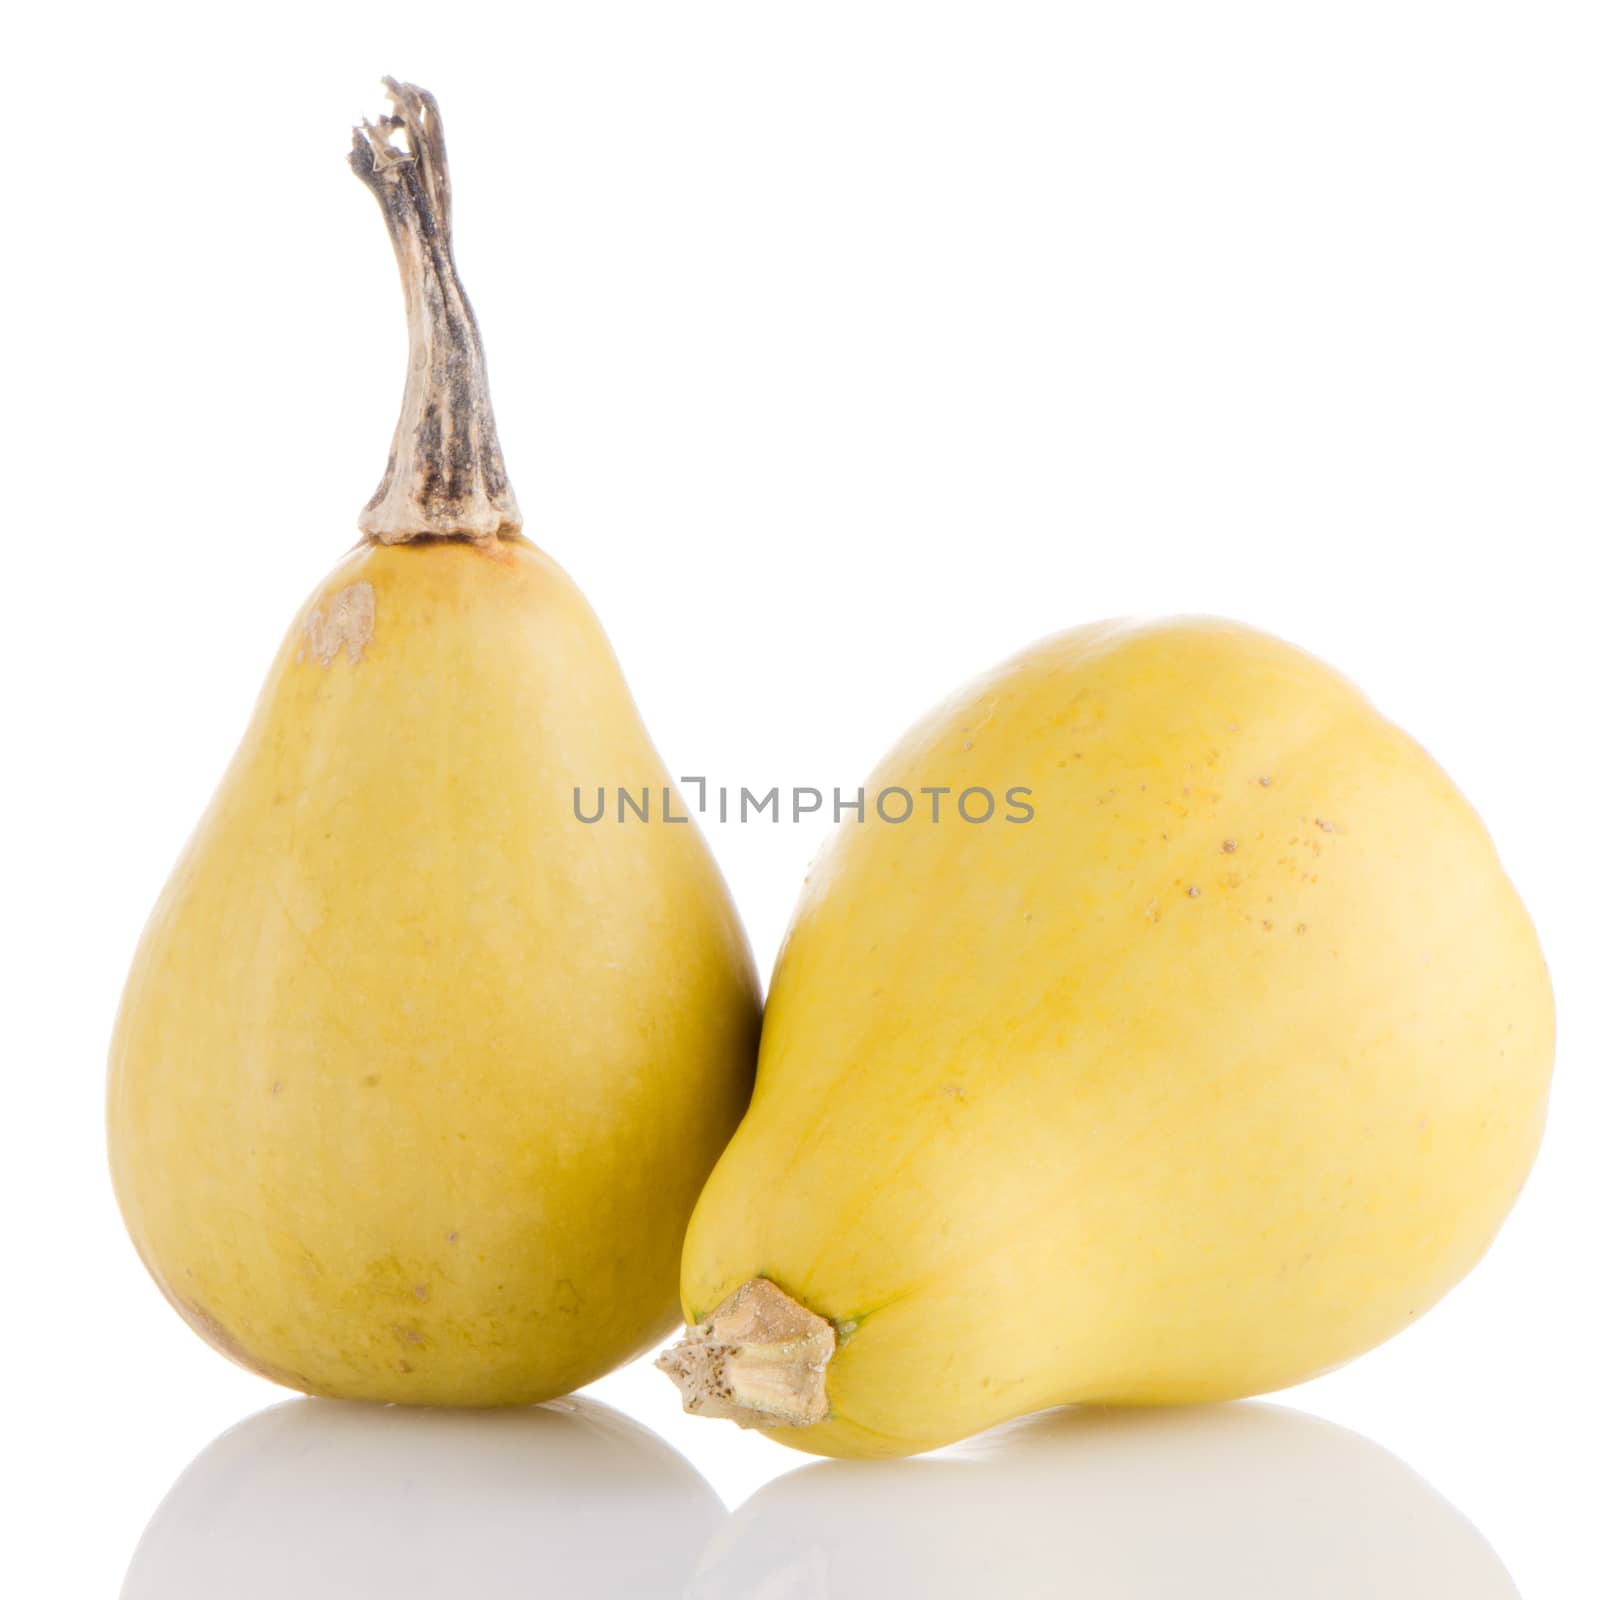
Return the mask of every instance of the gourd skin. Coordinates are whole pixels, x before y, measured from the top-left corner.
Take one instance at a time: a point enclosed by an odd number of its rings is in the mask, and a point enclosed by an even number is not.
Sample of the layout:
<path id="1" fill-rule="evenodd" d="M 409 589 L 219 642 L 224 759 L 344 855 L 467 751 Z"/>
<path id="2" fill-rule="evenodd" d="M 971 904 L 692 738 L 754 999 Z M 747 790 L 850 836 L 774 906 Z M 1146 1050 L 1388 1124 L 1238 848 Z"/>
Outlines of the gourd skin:
<path id="1" fill-rule="evenodd" d="M 936 1447 L 1013 1416 L 1058 1403 L 1164 1404 L 1219 1400 L 1282 1388 L 1343 1362 L 1404 1328 L 1464 1275 L 1487 1247 L 1526 1177 L 1540 1139 L 1553 1049 L 1552 995 L 1534 932 L 1478 818 L 1436 765 L 1347 682 L 1295 648 L 1233 623 L 1186 620 L 1083 628 L 1039 644 L 935 711 L 886 758 L 866 789 L 1030 785 L 1033 821 L 974 825 L 920 808 L 908 823 L 844 823 L 812 871 L 771 984 L 754 1103 L 699 1201 L 685 1246 L 684 1315 L 698 1324 L 749 1279 L 763 1276 L 838 1329 L 823 1422 L 764 1430 L 788 1445 L 826 1455 L 893 1456 Z"/>
<path id="2" fill-rule="evenodd" d="M 167 1297 L 210 1342 L 246 1366 L 299 1390 L 340 1397 L 475 1406 L 531 1402 L 572 1391 L 650 1345 L 671 1326 L 678 1255 L 691 1204 L 749 1097 L 760 995 L 742 928 L 696 827 L 659 822 L 664 773 L 593 613 L 560 568 L 524 540 L 363 545 L 337 568 L 298 618 L 274 664 L 244 742 L 157 905 L 133 965 L 113 1041 L 108 1101 L 115 1190 L 137 1248 Z M 653 790 L 651 821 L 580 823 L 572 799 L 575 785 Z"/>

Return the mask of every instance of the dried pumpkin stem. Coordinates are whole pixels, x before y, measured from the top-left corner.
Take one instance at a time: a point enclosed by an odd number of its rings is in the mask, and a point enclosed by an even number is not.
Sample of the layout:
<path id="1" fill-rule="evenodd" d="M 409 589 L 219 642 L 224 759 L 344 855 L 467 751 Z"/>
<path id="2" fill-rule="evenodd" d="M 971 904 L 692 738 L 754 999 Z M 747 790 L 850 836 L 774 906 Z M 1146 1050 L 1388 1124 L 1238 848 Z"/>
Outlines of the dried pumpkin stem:
<path id="1" fill-rule="evenodd" d="M 838 1343 L 834 1327 L 765 1278 L 752 1279 L 726 1299 L 704 1321 L 687 1328 L 684 1338 L 655 1362 L 679 1386 L 685 1412 L 734 1421 L 744 1428 L 803 1427 L 824 1420 L 829 1412 L 825 1373 Z"/>
<path id="2" fill-rule="evenodd" d="M 452 250 L 450 185 L 441 120 L 434 97 L 422 89 L 385 78 L 394 112 L 355 130 L 350 165 L 380 202 L 401 270 L 409 334 L 409 361 L 401 414 L 383 480 L 358 519 L 362 531 L 378 543 L 395 544 L 429 536 L 483 541 L 516 535 L 522 520 L 505 471 L 489 396 L 483 350 L 477 323 L 458 276 Z M 390 142 L 393 133 L 404 135 L 404 149 Z"/>

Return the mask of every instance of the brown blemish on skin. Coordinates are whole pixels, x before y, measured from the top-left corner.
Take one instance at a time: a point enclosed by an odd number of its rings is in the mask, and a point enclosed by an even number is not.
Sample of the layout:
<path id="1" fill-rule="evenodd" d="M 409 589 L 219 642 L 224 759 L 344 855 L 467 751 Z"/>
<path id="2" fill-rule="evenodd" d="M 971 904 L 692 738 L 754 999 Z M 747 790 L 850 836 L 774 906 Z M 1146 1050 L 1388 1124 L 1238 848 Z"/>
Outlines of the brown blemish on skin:
<path id="1" fill-rule="evenodd" d="M 1237 842 L 1231 838 L 1227 838 L 1222 843 L 1222 852 L 1230 854 L 1237 852 Z"/>
<path id="2" fill-rule="evenodd" d="M 1201 894 L 1201 888 L 1197 885 L 1191 885 L 1188 890 L 1189 897 L 1194 898 L 1199 898 Z"/>
<path id="3" fill-rule="evenodd" d="M 377 1086 L 380 1082 L 380 1078 L 378 1074 L 374 1073 L 370 1073 L 364 1076 L 363 1081 L 364 1086 L 371 1087 Z"/>
<path id="4" fill-rule="evenodd" d="M 421 1345 L 424 1341 L 424 1335 L 420 1330 L 414 1327 L 401 1327 L 396 1329 L 397 1334 L 405 1342 L 412 1345 Z"/>
<path id="5" fill-rule="evenodd" d="M 200 1336 L 215 1349 L 241 1367 L 288 1387 L 308 1390 L 312 1386 L 303 1377 L 259 1358 L 241 1344 L 228 1328 L 207 1308 L 194 1301 L 181 1298 L 172 1293 L 164 1281 L 158 1277 L 157 1282 L 169 1299 Z"/>
<path id="6" fill-rule="evenodd" d="M 400 1373 L 405 1374 L 412 1373 L 413 1369 L 410 1363 L 404 1360 L 397 1361 L 397 1369 Z"/>
<path id="7" fill-rule="evenodd" d="M 343 649 L 352 665 L 359 663 L 373 635 L 376 609 L 374 589 L 369 582 L 360 582 L 338 591 L 310 611 L 303 626 L 304 644 L 296 660 L 303 660 L 307 651 L 318 665 L 327 669 Z"/>
<path id="8" fill-rule="evenodd" d="M 429 1297 L 429 1286 L 425 1284 L 418 1284 L 413 1286 L 413 1293 L 419 1301 L 426 1301 Z"/>

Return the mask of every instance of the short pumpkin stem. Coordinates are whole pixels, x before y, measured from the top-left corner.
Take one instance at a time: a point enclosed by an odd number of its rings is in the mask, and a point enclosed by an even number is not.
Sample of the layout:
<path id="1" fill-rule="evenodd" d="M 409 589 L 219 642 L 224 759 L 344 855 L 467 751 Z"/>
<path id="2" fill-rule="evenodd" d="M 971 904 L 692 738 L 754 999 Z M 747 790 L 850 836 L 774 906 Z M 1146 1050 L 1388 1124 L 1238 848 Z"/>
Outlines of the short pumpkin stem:
<path id="1" fill-rule="evenodd" d="M 483 350 L 476 320 L 459 280 L 452 250 L 450 183 L 441 121 L 434 97 L 418 87 L 385 78 L 394 112 L 356 129 L 349 163 L 380 202 L 400 266 L 409 331 L 409 361 L 401 415 L 382 482 L 358 519 L 361 530 L 378 543 L 393 544 L 430 536 L 485 541 L 517 534 L 522 520 L 505 470 L 489 396 Z M 397 149 L 388 136 L 399 131 L 406 147 Z"/>
<path id="2" fill-rule="evenodd" d="M 757 1278 L 745 1283 L 655 1362 L 680 1388 L 685 1412 L 732 1420 L 744 1428 L 801 1427 L 824 1421 L 829 1412 L 825 1373 L 837 1344 L 835 1328 L 766 1279 Z"/>

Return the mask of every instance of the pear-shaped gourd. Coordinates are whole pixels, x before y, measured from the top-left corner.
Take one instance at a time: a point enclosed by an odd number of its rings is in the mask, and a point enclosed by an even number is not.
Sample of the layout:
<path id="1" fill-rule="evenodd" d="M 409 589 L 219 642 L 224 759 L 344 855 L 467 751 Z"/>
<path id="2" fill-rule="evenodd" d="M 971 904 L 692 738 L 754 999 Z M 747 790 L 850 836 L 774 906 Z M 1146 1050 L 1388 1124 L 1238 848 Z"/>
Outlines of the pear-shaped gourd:
<path id="1" fill-rule="evenodd" d="M 810 876 L 771 984 L 754 1103 L 697 1205 L 686 1242 L 681 1294 L 691 1333 L 664 1361 L 692 1409 L 764 1428 L 785 1443 L 827 1455 L 897 1455 L 936 1447 L 1013 1416 L 1063 1402 L 1179 1404 L 1273 1391 L 1347 1360 L 1405 1327 L 1464 1275 L 1489 1244 L 1530 1168 L 1541 1133 L 1553 1044 L 1552 996 L 1534 932 L 1478 818 L 1436 765 L 1343 679 L 1295 649 L 1236 624 L 1190 621 L 1089 627 L 1043 642 L 954 697 L 908 735 L 870 779 L 865 822 L 845 821 Z"/>
<path id="2" fill-rule="evenodd" d="M 156 907 L 133 964 L 111 1048 L 109 1146 L 116 1191 L 134 1243 L 163 1292 L 199 1333 L 245 1366 L 306 1392 L 396 1402 L 493 1406 L 567 1393 L 652 1344 L 674 1321 L 676 1266 L 689 1209 L 749 1097 L 760 997 L 739 919 L 696 828 L 661 824 L 659 799 L 670 786 L 595 617 L 563 571 L 524 539 L 495 436 L 476 325 L 455 274 L 443 138 L 432 97 L 391 82 L 396 114 L 358 134 L 351 163 L 380 199 L 402 267 L 412 341 L 405 402 L 388 473 L 360 522 L 367 536 L 309 599 L 274 663 L 244 741 Z M 580 822 L 573 790 L 605 785 L 657 797 L 651 823 Z"/>

